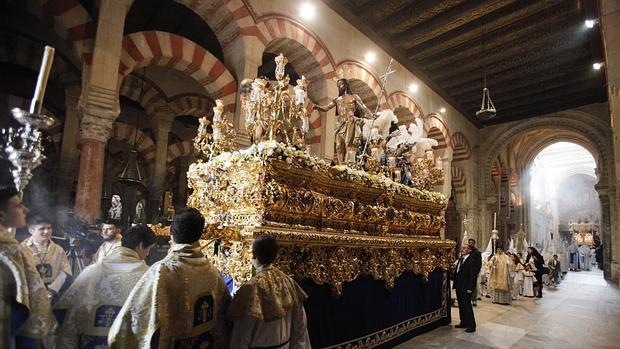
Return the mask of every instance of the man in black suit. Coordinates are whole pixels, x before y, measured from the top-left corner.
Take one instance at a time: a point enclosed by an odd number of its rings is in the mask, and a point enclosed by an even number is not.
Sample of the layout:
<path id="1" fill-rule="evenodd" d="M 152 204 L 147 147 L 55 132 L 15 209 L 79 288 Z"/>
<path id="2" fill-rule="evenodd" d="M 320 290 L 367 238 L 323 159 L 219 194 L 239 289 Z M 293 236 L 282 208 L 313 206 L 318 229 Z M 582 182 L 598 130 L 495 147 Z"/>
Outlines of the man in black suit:
<path id="1" fill-rule="evenodd" d="M 476 326 L 472 304 L 471 305 L 472 293 L 476 286 L 477 276 L 479 270 L 475 258 L 470 253 L 470 247 L 464 244 L 461 248 L 461 256 L 457 264 L 457 267 L 454 284 L 454 289 L 456 290 L 457 300 L 459 308 L 460 323 L 454 327 L 459 328 L 465 328 L 467 332 L 475 332 Z"/>
<path id="2" fill-rule="evenodd" d="M 481 269 L 482 265 L 482 257 L 480 251 L 476 247 L 476 242 L 474 239 L 470 238 L 467 243 L 470 248 L 470 258 L 473 258 L 476 262 L 476 268 L 475 266 L 476 274 L 476 285 L 472 293 L 472 305 L 477 307 L 478 291 L 478 282 L 477 277 Z"/>

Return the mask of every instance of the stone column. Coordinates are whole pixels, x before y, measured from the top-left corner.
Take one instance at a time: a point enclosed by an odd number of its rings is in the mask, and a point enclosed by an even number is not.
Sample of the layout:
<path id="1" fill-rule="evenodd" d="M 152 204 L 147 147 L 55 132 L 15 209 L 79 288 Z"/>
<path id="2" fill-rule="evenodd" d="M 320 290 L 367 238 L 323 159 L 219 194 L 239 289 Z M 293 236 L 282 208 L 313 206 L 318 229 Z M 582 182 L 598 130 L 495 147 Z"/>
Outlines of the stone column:
<path id="1" fill-rule="evenodd" d="M 89 222 L 93 222 L 96 218 L 100 217 L 104 162 L 105 158 L 105 147 L 111 131 L 113 123 L 118 114 L 114 111 L 92 108 L 87 109 L 82 109 L 82 119 L 80 133 L 81 138 L 80 143 L 81 147 L 78 180 L 75 207 L 74 211 L 80 217 Z"/>
<path id="2" fill-rule="evenodd" d="M 62 139 L 59 167 L 59 190 L 58 205 L 62 208 L 67 208 L 71 207 L 71 198 L 70 196 L 76 176 L 79 156 L 78 142 L 79 138 L 79 126 L 80 124 L 78 112 L 78 103 L 80 91 L 78 86 L 68 86 L 65 90 L 65 105 L 66 109 Z"/>
<path id="3" fill-rule="evenodd" d="M 150 208 L 151 222 L 155 222 L 159 220 L 161 213 L 159 210 L 165 189 L 164 186 L 165 182 L 168 148 L 169 133 L 175 116 L 168 110 L 159 110 L 151 119 L 156 141 L 156 149 L 155 162 L 149 183 L 150 190 Z"/>
<path id="4" fill-rule="evenodd" d="M 187 182 L 187 173 L 189 166 L 191 163 L 191 158 L 187 157 L 179 160 L 179 168 L 178 166 L 179 171 L 178 178 L 179 178 L 178 199 L 174 201 L 179 206 L 174 208 L 178 209 L 180 207 L 185 207 L 187 204 L 186 200 L 188 183 Z"/>
<path id="5" fill-rule="evenodd" d="M 120 112 L 118 97 L 119 78 L 117 74 L 120 60 L 125 17 L 132 0 L 110 0 L 101 2 L 97 24 L 97 30 L 91 65 L 83 62 L 82 90 L 79 105 L 82 116 L 80 136 L 81 151 L 75 209 L 75 213 L 82 218 L 91 222 L 101 215 L 101 197 L 103 178 L 105 148 L 114 121 Z"/>
<path id="6" fill-rule="evenodd" d="M 615 256 L 612 256 L 612 235 L 614 230 L 612 226 L 611 215 L 610 197 L 606 190 L 598 189 L 599 197 L 601 208 L 601 242 L 603 246 L 603 261 L 604 277 L 609 280 L 612 276 L 612 272 L 611 268 L 612 262 L 617 263 Z"/>
<path id="7" fill-rule="evenodd" d="M 601 0 L 599 4 L 601 17 L 600 22 L 604 45 L 606 62 L 604 68 L 607 77 L 608 97 L 609 105 L 611 116 L 611 127 L 613 134 L 612 141 L 615 161 L 613 169 L 609 169 L 610 178 L 615 178 L 615 180 L 610 180 L 610 186 L 616 187 L 620 187 L 620 179 L 617 175 L 620 171 L 620 43 L 617 38 L 620 33 L 620 3 L 616 0 Z M 604 244 L 604 254 L 611 256 L 611 266 L 609 272 L 606 269 L 606 276 L 617 282 L 620 278 L 620 258 L 617 253 L 620 252 L 620 226 L 618 225 L 620 218 L 620 205 L 619 198 L 615 194 L 608 197 L 610 213 L 610 223 L 614 225 L 609 227 L 610 237 L 609 244 Z M 601 204 L 603 207 L 603 199 L 601 199 Z"/>

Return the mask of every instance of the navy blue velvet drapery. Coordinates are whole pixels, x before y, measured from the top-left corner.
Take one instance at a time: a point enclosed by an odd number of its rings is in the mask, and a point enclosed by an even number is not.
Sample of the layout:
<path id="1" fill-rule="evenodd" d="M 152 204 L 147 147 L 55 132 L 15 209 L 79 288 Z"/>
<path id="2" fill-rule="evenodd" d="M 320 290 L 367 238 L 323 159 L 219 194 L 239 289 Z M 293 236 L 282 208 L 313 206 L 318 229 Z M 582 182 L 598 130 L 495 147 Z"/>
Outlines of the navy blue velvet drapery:
<path id="1" fill-rule="evenodd" d="M 449 282 L 446 274 L 443 270 L 437 269 L 429 275 L 429 279 L 426 283 L 421 276 L 409 272 L 401 275 L 396 281 L 393 289 L 386 290 L 384 281 L 376 280 L 369 276 L 363 276 L 350 283 L 344 284 L 341 298 L 333 298 L 329 285 L 318 285 L 307 279 L 300 282 L 301 287 L 305 290 L 309 297 L 304 304 L 308 320 L 308 328 L 313 348 L 338 347 L 352 342 L 371 343 L 377 347 L 390 347 L 414 336 L 450 322 L 449 299 Z"/>

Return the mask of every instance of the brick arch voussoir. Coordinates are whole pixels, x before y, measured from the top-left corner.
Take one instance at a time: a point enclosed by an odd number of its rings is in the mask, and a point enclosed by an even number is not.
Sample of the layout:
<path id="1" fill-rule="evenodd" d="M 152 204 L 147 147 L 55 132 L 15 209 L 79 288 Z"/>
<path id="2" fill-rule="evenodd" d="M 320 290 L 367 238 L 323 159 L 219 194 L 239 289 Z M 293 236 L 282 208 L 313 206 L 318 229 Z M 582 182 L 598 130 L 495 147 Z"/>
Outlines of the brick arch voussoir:
<path id="1" fill-rule="evenodd" d="M 96 24 L 85 9 L 78 0 L 27 0 L 27 5 L 28 11 L 50 23 L 57 34 L 69 42 L 75 55 L 83 64 L 92 65 L 92 54 L 94 47 L 94 41 L 97 29 Z"/>
<path id="2" fill-rule="evenodd" d="M 155 163 L 156 146 L 152 138 L 140 130 L 137 130 L 137 136 L 136 133 L 136 128 L 127 124 L 119 122 L 115 122 L 113 125 L 110 138 L 132 145 L 136 136 L 136 149 L 149 164 Z"/>
<path id="3" fill-rule="evenodd" d="M 390 94 L 388 98 L 388 102 L 391 108 L 394 110 L 400 106 L 407 108 L 415 118 L 425 119 L 425 115 L 420 106 L 413 97 L 402 91 L 395 91 Z"/>
<path id="4" fill-rule="evenodd" d="M 119 70 L 119 82 L 132 71 L 138 68 L 150 65 L 165 66 L 183 72 L 191 77 L 204 87 L 210 98 L 223 100 L 226 110 L 234 113 L 237 84 L 236 80 L 224 64 L 209 52 L 199 45 L 188 39 L 175 34 L 157 31 L 146 31 L 128 34 L 124 36 Z"/>

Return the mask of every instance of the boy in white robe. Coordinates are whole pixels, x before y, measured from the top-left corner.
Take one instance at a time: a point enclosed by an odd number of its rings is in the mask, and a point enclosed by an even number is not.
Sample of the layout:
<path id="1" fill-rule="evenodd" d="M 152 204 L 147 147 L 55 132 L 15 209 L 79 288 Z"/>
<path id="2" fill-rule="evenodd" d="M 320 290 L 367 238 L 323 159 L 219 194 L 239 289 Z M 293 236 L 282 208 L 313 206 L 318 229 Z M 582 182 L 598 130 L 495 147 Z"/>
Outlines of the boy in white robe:
<path id="1" fill-rule="evenodd" d="M 87 267 L 79 276 L 55 306 L 54 311 L 60 324 L 56 343 L 58 348 L 107 347 L 107 339 L 110 326 L 136 283 L 149 268 L 144 262 L 156 242 L 156 236 L 150 228 L 143 226 L 133 226 L 123 235 L 120 246 L 115 248 L 100 261 Z"/>
<path id="2" fill-rule="evenodd" d="M 239 288 L 227 312 L 227 317 L 234 321 L 234 325 L 230 345 L 230 349 L 264 348 L 298 349 L 311 347 L 307 330 L 306 316 L 303 304 L 307 296 L 294 280 L 272 265 L 277 256 L 278 248 L 275 238 L 271 236 L 260 236 L 253 242 L 253 264 L 256 270 L 256 274 L 250 281 Z"/>
<path id="3" fill-rule="evenodd" d="M 67 256 L 63 248 L 51 240 L 52 234 L 52 227 L 51 220 L 41 216 L 34 216 L 28 218 L 28 230 L 31 236 L 22 242 L 22 246 L 28 248 L 32 253 L 36 262 L 36 267 L 53 300 L 57 300 L 60 291 L 63 286 L 70 283 L 72 272 Z"/>

